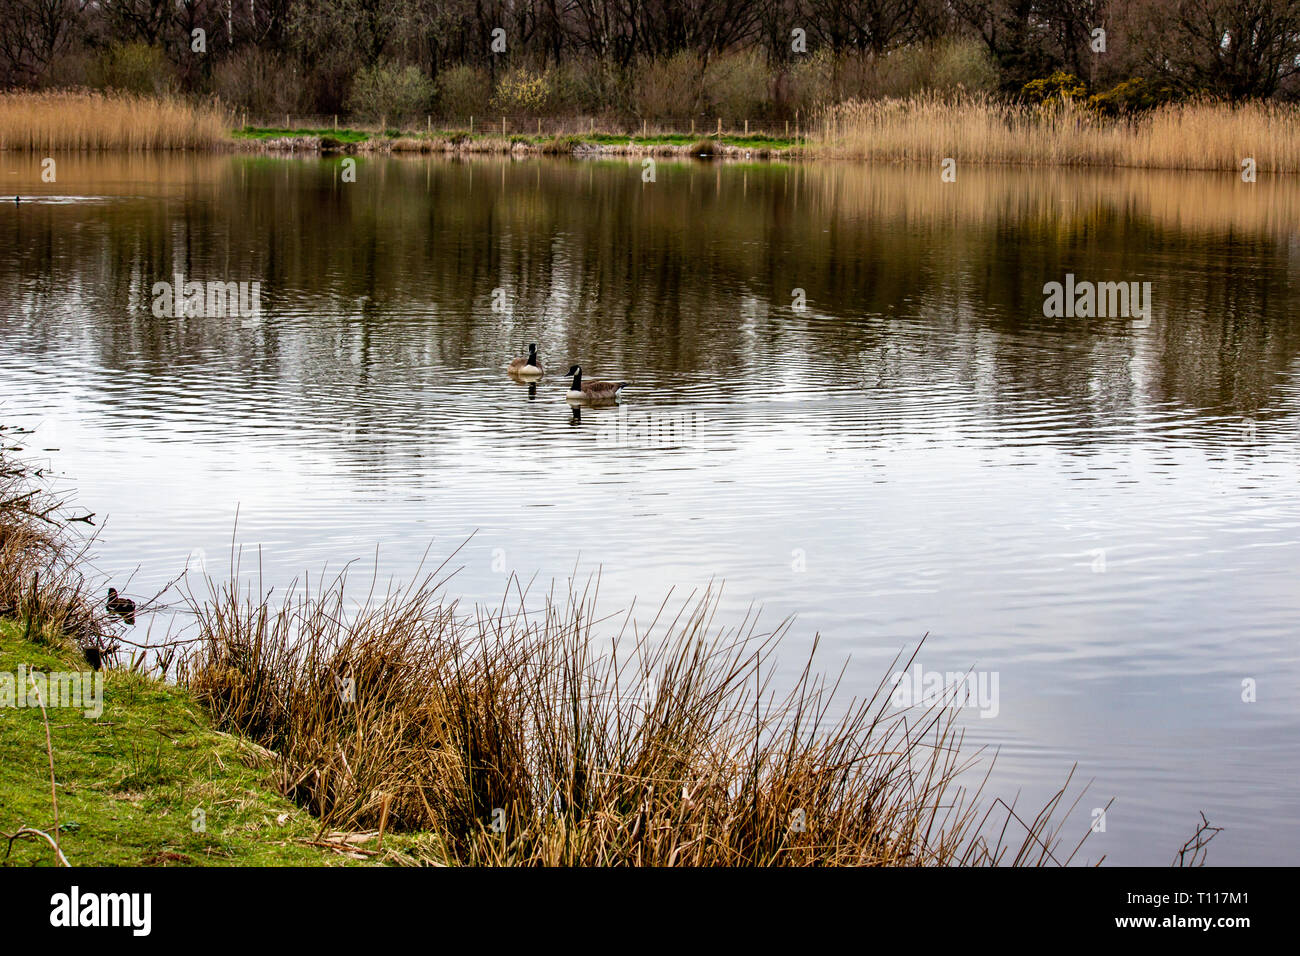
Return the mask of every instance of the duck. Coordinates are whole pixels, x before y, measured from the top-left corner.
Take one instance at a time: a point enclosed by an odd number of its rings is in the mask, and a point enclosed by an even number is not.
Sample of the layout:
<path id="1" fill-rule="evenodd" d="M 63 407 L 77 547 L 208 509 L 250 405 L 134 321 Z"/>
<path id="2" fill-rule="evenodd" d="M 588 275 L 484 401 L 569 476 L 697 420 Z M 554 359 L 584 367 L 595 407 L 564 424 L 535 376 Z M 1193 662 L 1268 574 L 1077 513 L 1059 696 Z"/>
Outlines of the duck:
<path id="1" fill-rule="evenodd" d="M 626 383 L 620 382 L 595 381 L 584 384 L 582 380 L 582 368 L 578 365 L 573 365 L 567 374 L 574 377 L 570 387 L 566 394 L 566 399 L 572 401 L 598 401 L 614 399 L 619 391 L 625 387 Z"/>
<path id="2" fill-rule="evenodd" d="M 543 373 L 543 368 L 537 353 L 537 344 L 530 344 L 527 358 L 518 357 L 512 360 L 508 367 L 509 374 L 520 377 L 540 377 Z"/>
<path id="3" fill-rule="evenodd" d="M 135 617 L 136 605 L 133 600 L 120 596 L 117 589 L 109 587 L 106 607 L 108 611 L 120 617 L 129 625 L 135 625 Z"/>

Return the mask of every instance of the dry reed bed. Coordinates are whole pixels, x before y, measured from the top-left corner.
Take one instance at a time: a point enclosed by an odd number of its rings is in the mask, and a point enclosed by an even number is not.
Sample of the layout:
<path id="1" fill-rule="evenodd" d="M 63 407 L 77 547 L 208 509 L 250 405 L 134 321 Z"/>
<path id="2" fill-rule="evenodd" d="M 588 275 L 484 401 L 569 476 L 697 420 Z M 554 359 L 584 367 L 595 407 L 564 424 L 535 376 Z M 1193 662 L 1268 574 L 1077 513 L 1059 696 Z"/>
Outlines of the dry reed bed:
<path id="1" fill-rule="evenodd" d="M 72 638 L 84 649 L 92 647 L 106 655 L 111 642 L 105 612 L 80 569 L 92 541 L 73 532 L 67 523 L 75 517 L 65 510 L 62 498 L 54 492 L 44 471 L 14 457 L 7 448 L 0 452 L 0 615 L 24 622 L 27 638 L 52 644 Z M 19 437 L 15 430 L 0 427 L 0 444 Z"/>
<path id="2" fill-rule="evenodd" d="M 163 150 L 216 148 L 228 144 L 228 130 L 218 108 L 174 99 L 80 91 L 0 93 L 0 149 L 37 152 L 60 150 Z"/>
<path id="3" fill-rule="evenodd" d="M 1062 794 L 1026 821 L 1004 812 L 991 830 L 1017 836 L 991 842 L 978 795 L 957 781 L 974 758 L 962 754 L 949 709 L 889 714 L 883 687 L 867 700 L 839 701 L 833 686 L 806 666 L 790 690 L 774 691 L 772 662 L 785 628 L 761 634 L 750 619 L 734 630 L 715 628 L 716 595 L 706 593 L 671 612 L 666 603 L 644 631 L 626 618 L 616 636 L 598 636 L 611 622 L 593 619 L 594 595 L 578 591 L 532 615 L 522 610 L 523 598 L 467 615 L 437 596 L 443 584 L 432 579 L 377 600 L 373 593 L 349 614 L 343 579 L 283 600 L 275 609 L 229 582 L 196 601 L 201 640 L 182 667 L 182 679 L 225 729 L 245 734 L 276 753 L 281 788 L 335 829 L 401 828 L 432 831 L 440 841 L 439 861 L 466 864 L 611 865 L 915 865 L 1067 862 L 1050 823 Z"/>
<path id="4" fill-rule="evenodd" d="M 814 151 L 826 156 L 896 162 L 935 163 L 952 156 L 960 163 L 1123 167 L 1241 171 L 1243 158 L 1253 157 L 1260 172 L 1300 172 L 1300 110 L 1293 106 L 1259 102 L 1236 105 L 1213 102 L 1187 102 L 1121 120 L 1102 117 L 1067 103 L 1046 108 L 1006 103 L 982 96 L 955 100 L 926 96 L 905 100 L 848 101 L 825 109 L 816 130 Z"/>

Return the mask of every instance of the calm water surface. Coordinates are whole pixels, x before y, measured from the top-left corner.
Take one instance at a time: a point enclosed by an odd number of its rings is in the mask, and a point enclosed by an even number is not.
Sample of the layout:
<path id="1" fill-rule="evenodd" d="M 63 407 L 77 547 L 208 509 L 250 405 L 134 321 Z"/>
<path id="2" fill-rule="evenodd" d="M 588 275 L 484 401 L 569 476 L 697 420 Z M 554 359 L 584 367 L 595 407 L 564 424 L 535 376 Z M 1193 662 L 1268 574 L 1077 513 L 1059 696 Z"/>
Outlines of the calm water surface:
<path id="1" fill-rule="evenodd" d="M 269 588 L 359 559 L 360 574 L 408 580 L 462 543 L 453 591 L 468 601 L 497 601 L 513 572 L 543 590 L 601 569 L 601 605 L 644 608 L 725 581 L 722 618 L 737 624 L 752 603 L 769 623 L 797 614 L 782 663 L 793 672 L 820 631 L 820 660 L 855 693 L 870 693 L 898 651 L 929 635 L 919 657 L 924 670 L 997 672 L 997 717 L 962 711 L 968 745 L 1000 748 L 988 793 L 1040 804 L 1077 762 L 1076 782 L 1092 782 L 1066 830 L 1081 834 L 1094 808 L 1116 798 L 1086 857 L 1165 865 L 1204 812 L 1226 831 L 1212 844 L 1210 863 L 1300 863 L 1300 588 L 1300 454 L 1300 183 L 1172 174 L 967 171 L 945 186 L 935 173 L 870 168 L 660 164 L 652 184 L 635 162 L 360 160 L 356 183 L 343 182 L 339 161 L 230 157 L 59 160 L 57 184 L 41 183 L 39 159 L 0 154 L 1 192 L 32 197 L 0 212 L 0 423 L 37 430 L 7 442 L 49 459 L 101 525 L 97 568 L 136 595 L 150 594 L 187 565 L 226 574 L 233 536 Z M 180 272 L 191 280 L 261 280 L 263 311 L 257 319 L 159 319 L 150 314 L 151 286 Z M 1042 287 L 1071 273 L 1086 281 L 1151 281 L 1151 320 L 1044 318 Z M 546 363 L 632 383 L 620 408 L 572 411 L 554 374 L 532 389 L 508 381 L 503 366 L 535 341 Z M 145 624 L 155 640 L 185 623 L 160 616 Z M 1244 680 L 1256 682 L 1257 701 L 1242 702 Z"/>

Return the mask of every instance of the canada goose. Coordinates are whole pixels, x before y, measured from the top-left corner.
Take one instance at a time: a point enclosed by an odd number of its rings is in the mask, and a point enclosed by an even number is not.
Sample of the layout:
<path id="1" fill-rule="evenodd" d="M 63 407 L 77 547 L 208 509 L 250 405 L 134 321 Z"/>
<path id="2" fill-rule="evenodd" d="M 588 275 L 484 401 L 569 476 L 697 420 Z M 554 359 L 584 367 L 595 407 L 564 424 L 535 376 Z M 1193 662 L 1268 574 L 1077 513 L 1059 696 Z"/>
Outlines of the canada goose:
<path id="1" fill-rule="evenodd" d="M 582 383 L 582 370 L 580 366 L 573 364 L 567 374 L 573 376 L 572 384 L 566 394 L 566 399 L 573 401 L 597 401 L 614 399 L 619 391 L 627 384 L 623 382 L 618 383 L 601 381 Z"/>
<path id="2" fill-rule="evenodd" d="M 509 363 L 508 370 L 509 374 L 521 377 L 540 377 L 543 373 L 542 365 L 537 354 L 537 348 L 536 344 L 530 344 L 528 358 L 516 358 Z"/>
<path id="3" fill-rule="evenodd" d="M 109 588 L 106 606 L 108 611 L 120 617 L 129 625 L 135 625 L 135 613 L 136 607 L 135 602 L 130 599 L 121 597 L 115 588 Z"/>

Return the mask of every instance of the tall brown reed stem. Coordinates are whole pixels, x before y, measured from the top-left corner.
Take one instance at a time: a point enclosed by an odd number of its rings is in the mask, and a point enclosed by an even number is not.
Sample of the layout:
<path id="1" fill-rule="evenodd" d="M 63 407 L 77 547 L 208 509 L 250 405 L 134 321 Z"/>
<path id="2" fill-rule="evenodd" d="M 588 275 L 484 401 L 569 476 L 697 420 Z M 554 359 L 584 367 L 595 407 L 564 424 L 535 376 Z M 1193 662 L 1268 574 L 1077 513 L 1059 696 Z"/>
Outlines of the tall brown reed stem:
<path id="1" fill-rule="evenodd" d="M 1000 836 L 979 813 L 979 793 L 957 783 L 980 754 L 963 754 L 954 712 L 941 706 L 895 713 L 883 678 L 868 699 L 840 699 L 838 682 L 813 670 L 816 643 L 794 676 L 776 680 L 789 621 L 762 632 L 752 611 L 735 628 L 716 625 L 720 594 L 712 587 L 676 603 L 667 597 L 643 625 L 629 609 L 620 623 L 596 613 L 598 578 L 535 603 L 513 578 L 500 605 L 463 612 L 442 594 L 446 562 L 434 574 L 380 596 L 375 587 L 355 602 L 345 576 L 285 595 L 276 607 L 239 586 L 237 573 L 202 600 L 190 596 L 202 638 L 183 668 L 186 682 L 224 727 L 249 735 L 278 754 L 282 791 L 320 815 L 322 827 L 432 830 L 442 847 L 439 863 L 556 865 L 821 865 L 1050 864 L 1067 862 L 1047 826 L 1060 797 L 1022 826 L 1010 806 Z M 1009 828 L 1024 830 L 1009 857 L 1002 841 Z"/>

